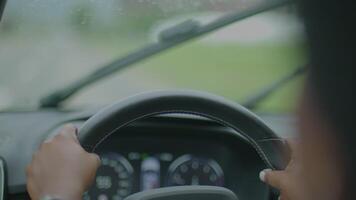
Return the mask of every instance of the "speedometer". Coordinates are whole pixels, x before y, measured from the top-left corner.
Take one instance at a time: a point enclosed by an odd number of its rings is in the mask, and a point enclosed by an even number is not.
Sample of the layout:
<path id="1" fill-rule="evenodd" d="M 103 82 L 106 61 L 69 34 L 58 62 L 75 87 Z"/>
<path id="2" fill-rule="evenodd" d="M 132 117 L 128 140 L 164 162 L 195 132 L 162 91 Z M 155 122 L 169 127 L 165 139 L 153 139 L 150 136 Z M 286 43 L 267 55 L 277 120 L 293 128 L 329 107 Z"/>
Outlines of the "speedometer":
<path id="1" fill-rule="evenodd" d="M 207 159 L 193 156 L 189 155 L 185 155 L 180 157 L 176 160 L 170 165 L 167 180 L 167 186 L 171 186 L 194 185 L 201 185 L 220 186 L 224 186 L 224 177 L 223 172 L 221 168 L 217 162 L 211 159 Z"/>
<path id="2" fill-rule="evenodd" d="M 118 154 L 114 153 L 108 153 L 101 156 L 101 165 L 97 172 L 95 182 L 89 190 L 84 196 L 85 200 L 120 200 L 124 199 L 126 196 L 130 195 L 132 191 L 133 183 L 132 177 L 133 169 L 129 162 L 125 158 Z"/>

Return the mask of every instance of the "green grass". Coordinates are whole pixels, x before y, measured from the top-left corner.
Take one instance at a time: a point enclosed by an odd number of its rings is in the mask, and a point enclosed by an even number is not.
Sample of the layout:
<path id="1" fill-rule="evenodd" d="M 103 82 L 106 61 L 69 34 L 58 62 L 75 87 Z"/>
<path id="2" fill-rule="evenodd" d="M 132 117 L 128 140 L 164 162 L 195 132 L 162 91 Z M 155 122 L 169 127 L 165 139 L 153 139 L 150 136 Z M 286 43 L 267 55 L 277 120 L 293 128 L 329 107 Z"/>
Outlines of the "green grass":
<path id="1" fill-rule="evenodd" d="M 200 40 L 196 40 L 161 53 L 138 64 L 143 81 L 155 80 L 155 82 L 170 88 L 180 88 L 201 90 L 211 92 L 223 96 L 241 103 L 248 97 L 263 88 L 289 73 L 295 68 L 305 64 L 305 59 L 302 42 L 288 43 L 261 43 L 255 44 L 223 43 L 218 43 L 210 44 Z M 300 87 L 303 79 L 299 78 L 284 86 L 263 102 L 258 109 L 260 112 L 291 112 L 295 107 Z M 119 39 L 117 40 L 107 40 L 112 45 L 108 45 L 105 41 L 91 41 L 95 47 L 102 45 L 107 52 L 113 55 L 124 55 L 138 47 L 143 45 L 143 41 L 123 41 Z"/>
<path id="2" fill-rule="evenodd" d="M 201 90 L 212 92 L 226 97 L 241 102 L 247 97 L 281 77 L 289 73 L 290 71 L 304 63 L 304 57 L 301 50 L 301 45 L 293 44 L 270 44 L 248 45 L 229 44 L 215 45 L 197 41 L 163 53 L 143 63 L 145 71 L 161 82 L 175 88 L 185 88 Z M 299 79 L 288 84 L 282 88 L 260 105 L 259 110 L 269 112 L 289 112 L 294 109 L 297 96 L 301 81 L 300 77 Z"/>

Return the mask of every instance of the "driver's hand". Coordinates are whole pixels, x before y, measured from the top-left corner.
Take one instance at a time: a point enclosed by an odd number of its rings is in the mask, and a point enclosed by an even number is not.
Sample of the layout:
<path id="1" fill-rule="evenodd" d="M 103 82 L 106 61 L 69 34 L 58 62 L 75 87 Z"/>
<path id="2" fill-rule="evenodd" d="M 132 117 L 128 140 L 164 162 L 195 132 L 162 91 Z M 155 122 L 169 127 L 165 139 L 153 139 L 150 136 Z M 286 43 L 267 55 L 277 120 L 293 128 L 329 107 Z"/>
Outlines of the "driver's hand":
<path id="1" fill-rule="evenodd" d="M 95 178 L 96 171 L 100 164 L 100 158 L 95 154 L 86 152 L 81 146 L 77 138 L 77 129 L 71 125 L 66 125 L 53 139 L 46 141 L 40 146 L 39 151 L 33 155 L 32 161 L 26 170 L 27 176 L 27 190 L 32 200 L 38 200 L 46 196 L 49 196 L 65 200 L 77 200 L 82 199 L 82 195 Z"/>
<path id="2" fill-rule="evenodd" d="M 297 146 L 296 141 L 288 141 L 288 143 L 292 153 L 290 162 L 284 171 L 273 171 L 269 169 L 263 170 L 260 174 L 260 179 L 267 184 L 279 190 L 280 194 L 279 200 L 302 200 L 303 198 L 299 196 L 302 195 L 300 186 L 298 183 L 300 176 L 300 164 L 298 161 L 298 157 L 296 151 Z"/>

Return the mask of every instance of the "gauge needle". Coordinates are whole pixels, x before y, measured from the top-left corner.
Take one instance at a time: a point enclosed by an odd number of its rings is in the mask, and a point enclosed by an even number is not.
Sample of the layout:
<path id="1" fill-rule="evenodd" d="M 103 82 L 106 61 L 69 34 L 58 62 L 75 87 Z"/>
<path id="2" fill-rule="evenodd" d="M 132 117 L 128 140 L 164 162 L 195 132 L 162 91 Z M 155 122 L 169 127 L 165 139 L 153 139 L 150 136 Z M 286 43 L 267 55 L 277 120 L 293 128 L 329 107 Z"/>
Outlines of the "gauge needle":
<path id="1" fill-rule="evenodd" d="M 197 176 L 193 176 L 192 179 L 191 185 L 199 185 L 199 177 Z"/>

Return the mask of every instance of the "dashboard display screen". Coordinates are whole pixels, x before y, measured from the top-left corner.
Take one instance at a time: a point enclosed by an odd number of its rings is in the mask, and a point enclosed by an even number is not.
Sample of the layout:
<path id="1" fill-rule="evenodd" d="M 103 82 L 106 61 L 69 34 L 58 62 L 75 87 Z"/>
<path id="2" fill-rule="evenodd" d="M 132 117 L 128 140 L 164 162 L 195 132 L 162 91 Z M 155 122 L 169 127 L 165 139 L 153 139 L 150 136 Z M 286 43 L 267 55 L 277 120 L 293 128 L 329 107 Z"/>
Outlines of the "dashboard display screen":
<path id="1" fill-rule="evenodd" d="M 137 152 L 130 152 L 125 155 L 112 152 L 105 152 L 101 154 L 102 164 L 98 171 L 93 186 L 84 194 L 84 199 L 91 200 L 121 200 L 133 193 L 141 191 L 163 187 L 173 186 L 194 185 L 224 186 L 224 173 L 218 162 L 213 159 L 192 154 L 176 155 L 169 153 L 159 153 L 153 154 Z"/>

